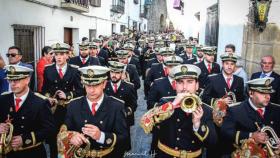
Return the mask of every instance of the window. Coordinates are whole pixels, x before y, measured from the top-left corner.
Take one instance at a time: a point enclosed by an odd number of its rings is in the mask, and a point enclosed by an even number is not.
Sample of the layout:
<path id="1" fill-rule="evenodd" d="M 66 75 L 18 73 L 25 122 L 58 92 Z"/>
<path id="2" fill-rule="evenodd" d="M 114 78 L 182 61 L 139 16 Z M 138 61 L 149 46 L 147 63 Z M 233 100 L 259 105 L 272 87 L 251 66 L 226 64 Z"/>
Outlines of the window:
<path id="1" fill-rule="evenodd" d="M 95 7 L 101 7 L 101 0 L 90 0 L 90 5 L 94 6 Z"/>
<path id="2" fill-rule="evenodd" d="M 125 25 L 120 25 L 120 32 L 125 32 L 126 25 L 125 27 Z"/>
<path id="3" fill-rule="evenodd" d="M 124 13 L 125 5 L 125 0 L 112 0 L 112 5 L 111 10 L 112 12 L 121 13 L 123 14 Z"/>
<path id="4" fill-rule="evenodd" d="M 90 29 L 89 32 L 89 40 L 91 43 L 93 39 L 96 39 L 96 29 Z"/>

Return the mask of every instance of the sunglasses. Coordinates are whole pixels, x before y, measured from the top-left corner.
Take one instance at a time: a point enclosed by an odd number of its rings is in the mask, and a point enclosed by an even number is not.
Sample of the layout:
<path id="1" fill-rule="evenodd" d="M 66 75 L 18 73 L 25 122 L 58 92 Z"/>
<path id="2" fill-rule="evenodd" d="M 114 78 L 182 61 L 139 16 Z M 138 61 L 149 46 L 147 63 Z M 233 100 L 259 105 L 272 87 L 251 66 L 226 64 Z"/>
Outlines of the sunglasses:
<path id="1" fill-rule="evenodd" d="M 15 57 L 20 54 L 6 54 L 7 57 Z"/>

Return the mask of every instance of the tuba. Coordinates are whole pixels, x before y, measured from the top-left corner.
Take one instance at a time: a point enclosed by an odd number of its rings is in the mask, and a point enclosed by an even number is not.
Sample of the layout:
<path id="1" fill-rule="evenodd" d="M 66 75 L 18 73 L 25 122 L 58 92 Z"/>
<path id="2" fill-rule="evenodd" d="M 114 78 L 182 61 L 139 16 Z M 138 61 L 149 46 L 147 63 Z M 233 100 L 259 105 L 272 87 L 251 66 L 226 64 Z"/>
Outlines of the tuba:
<path id="1" fill-rule="evenodd" d="M 71 144 L 70 145 L 70 140 L 74 135 L 77 132 L 72 131 L 68 131 L 66 125 L 62 125 L 59 132 L 57 138 L 58 154 L 59 156 L 57 157 L 70 158 L 83 158 L 87 156 L 90 151 L 90 145 L 91 145 L 89 141 L 87 141 L 85 145 L 82 145 L 82 147 L 77 147 Z"/>
<path id="2" fill-rule="evenodd" d="M 234 104 L 235 102 L 236 104 L 236 97 L 234 93 L 230 91 L 231 92 L 226 92 L 226 94 L 220 99 L 216 100 L 213 104 L 213 120 L 215 124 L 219 127 L 221 126 L 223 122 L 223 118 L 226 116 L 226 112 L 229 105 L 228 105 L 222 100 L 225 98 L 230 97 Z"/>
<path id="3" fill-rule="evenodd" d="M 200 97 L 194 94 L 191 94 L 187 96 L 182 100 L 181 105 L 182 106 L 180 106 L 183 111 L 187 113 L 191 113 L 195 111 L 197 108 L 197 107 L 201 105 L 202 103 L 201 99 L 199 98 Z"/>
<path id="4" fill-rule="evenodd" d="M 9 118 L 9 114 L 8 117 L 7 121 L 6 121 L 9 127 L 8 133 L 4 133 L 0 135 L 0 156 L 3 155 L 5 155 L 11 151 L 12 149 L 11 143 L 13 135 L 13 130 L 14 128 L 12 124 L 11 125 L 11 120 Z"/>

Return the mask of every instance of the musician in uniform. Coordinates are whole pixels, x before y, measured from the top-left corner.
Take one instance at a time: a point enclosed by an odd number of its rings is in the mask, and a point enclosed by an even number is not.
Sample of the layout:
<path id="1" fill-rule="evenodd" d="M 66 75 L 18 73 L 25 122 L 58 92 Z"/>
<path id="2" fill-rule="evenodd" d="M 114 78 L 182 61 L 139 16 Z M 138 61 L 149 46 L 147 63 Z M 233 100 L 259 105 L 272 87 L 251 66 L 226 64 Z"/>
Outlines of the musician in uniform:
<path id="1" fill-rule="evenodd" d="M 148 44 L 146 46 L 142 51 L 139 61 L 140 61 L 141 68 L 141 72 L 143 72 L 142 76 L 142 79 L 145 80 L 146 74 L 147 73 L 143 73 L 146 72 L 148 63 L 151 59 L 156 58 L 156 56 L 154 52 L 154 43 L 155 41 L 153 37 L 151 37 L 147 39 Z"/>
<path id="2" fill-rule="evenodd" d="M 185 50 L 181 52 L 180 57 L 183 58 L 184 62 L 184 64 L 193 64 L 198 61 L 197 60 L 196 54 L 195 56 L 193 53 L 193 45 L 188 43 L 187 44 L 186 43 L 184 47 L 185 49 Z"/>
<path id="3" fill-rule="evenodd" d="M 140 63 L 138 58 L 134 53 L 135 46 L 134 45 L 130 43 L 126 43 L 125 45 L 124 43 L 123 49 L 124 49 L 128 51 L 128 64 L 130 64 L 135 65 L 139 76 L 141 76 L 142 72 L 141 71 Z"/>
<path id="4" fill-rule="evenodd" d="M 176 81 L 176 90 L 177 96 L 165 100 L 157 106 L 147 112 L 141 119 L 141 125 L 146 133 L 151 132 L 155 127 L 158 131 L 158 141 L 155 155 L 159 158 L 182 157 L 202 157 L 202 148 L 210 145 L 216 142 L 216 134 L 212 118 L 212 113 L 211 108 L 201 102 L 198 96 L 194 95 L 199 87 L 197 78 L 200 74 L 200 70 L 196 65 L 184 64 L 172 68 L 171 73 Z M 189 99 L 185 98 L 189 96 Z"/>
<path id="5" fill-rule="evenodd" d="M 147 109 L 152 109 L 155 105 L 159 103 L 160 99 L 164 97 L 175 96 L 176 94 L 176 80 L 174 80 L 173 75 L 172 77 L 170 72 L 167 77 L 163 77 L 155 80 L 152 84 L 147 100 Z M 164 63 L 168 69 L 169 72 L 174 66 L 176 66 L 183 63 L 183 59 L 178 56 L 170 56 L 166 58 L 165 57 Z M 152 141 L 150 150 L 151 152 L 154 151 L 157 145 L 157 140 L 158 142 L 157 136 L 157 132 L 155 128 L 152 133 Z"/>
<path id="6" fill-rule="evenodd" d="M 81 55 L 70 58 L 69 63 L 70 64 L 75 65 L 79 67 L 83 67 L 91 65 L 100 65 L 98 58 L 90 56 L 89 43 L 87 42 L 83 42 L 79 44 L 79 48 L 80 54 Z"/>
<path id="7" fill-rule="evenodd" d="M 30 81 L 30 77 L 33 70 L 29 68 L 23 66 L 15 65 L 8 65 L 4 68 L 7 70 L 7 78 L 11 87 L 12 92 L 5 93 L 0 96 L 0 100 L 1 104 L 0 109 L 0 132 L 1 140 L 0 139 L 1 152 L 5 152 L 1 149 L 4 149 L 7 154 L 3 153 L 0 153 L 0 157 L 4 156 L 8 158 L 48 158 L 44 147 L 43 142 L 55 133 L 54 130 L 54 120 L 50 108 L 49 101 L 41 98 L 41 94 L 33 93 L 28 86 Z M 2 141 L 4 141 L 7 140 L 7 147 Z M 5 138 L 4 133 L 7 133 Z M 9 153 L 9 146 L 11 151 Z"/>
<path id="8" fill-rule="evenodd" d="M 64 146 L 59 146 L 59 154 L 64 155 L 67 151 L 71 151 L 68 147 L 71 145 L 78 148 L 84 148 L 84 152 L 80 152 L 85 154 L 88 157 L 120 158 L 123 156 L 125 149 L 125 142 L 127 142 L 128 137 L 125 113 L 124 102 L 116 98 L 103 94 L 107 83 L 107 74 L 110 69 L 102 66 L 87 66 L 89 67 L 80 68 L 82 75 L 82 82 L 85 87 L 86 92 L 86 96 L 80 97 L 72 100 L 68 106 L 65 121 L 65 125 L 61 126 L 61 130 L 58 136 L 58 143 L 64 143 L 68 141 Z M 73 151 L 72 152 L 80 154 L 78 149 L 78 152 Z M 62 133 L 66 132 L 67 137 Z M 72 135 L 67 132 L 73 132 Z M 85 143 L 87 147 L 83 147 Z"/>
<path id="9" fill-rule="evenodd" d="M 203 94 L 202 98 L 204 102 L 212 106 L 215 101 L 222 98 L 227 104 L 228 105 L 234 102 L 234 98 L 227 96 L 228 92 L 230 92 L 234 93 L 236 102 L 239 102 L 244 100 L 244 84 L 243 79 L 235 75 L 233 75 L 234 71 L 234 67 L 236 66 L 237 56 L 234 54 L 228 53 L 226 53 L 221 55 L 222 65 L 222 71 L 221 73 L 209 76 L 209 82 L 206 87 Z"/>
<path id="10" fill-rule="evenodd" d="M 196 48 L 196 60 L 197 60 L 196 64 L 197 64 L 203 61 L 204 59 L 204 54 L 203 45 L 197 45 Z"/>
<path id="11" fill-rule="evenodd" d="M 121 79 L 125 64 L 119 62 L 113 61 L 109 61 L 109 68 L 111 69 L 110 74 L 110 79 L 106 85 L 105 92 L 108 96 L 112 96 L 124 101 L 125 108 L 126 120 L 128 127 L 133 126 L 134 124 L 134 112 L 136 111 L 137 105 L 137 99 L 136 92 L 135 92 L 133 84 L 129 82 L 125 81 Z M 127 152 L 131 147 L 130 136 L 130 129 L 129 131 L 129 139 Z"/>
<path id="12" fill-rule="evenodd" d="M 220 65 L 215 62 L 215 58 L 216 50 L 211 47 L 204 47 L 202 49 L 204 53 L 204 60 L 196 65 L 200 68 L 202 72 L 200 76 L 199 75 L 199 80 L 200 86 L 201 88 L 205 88 L 207 83 L 209 82 L 208 77 L 208 76 L 212 74 L 216 74 L 220 73 Z M 199 46 L 198 49 L 198 55 L 200 51 L 200 50 Z"/>
<path id="13" fill-rule="evenodd" d="M 101 66 L 106 66 L 105 59 L 103 57 L 99 56 L 98 57 L 98 53 L 99 49 L 98 51 L 99 47 L 98 49 L 99 45 L 98 44 L 94 42 L 90 42 L 89 45 L 89 54 L 90 56 L 98 58 L 99 62 Z"/>
<path id="14" fill-rule="evenodd" d="M 257 144 L 266 144 L 269 138 L 272 144 L 278 151 L 280 148 L 279 142 L 274 139 L 274 144 L 271 136 L 271 135 L 261 130 L 265 126 L 271 127 L 275 132 L 278 139 L 280 135 L 280 114 L 280 109 L 279 105 L 270 102 L 270 94 L 274 92 L 271 85 L 274 79 L 270 77 L 265 78 L 254 79 L 247 82 L 249 91 L 249 98 L 244 101 L 229 108 L 221 128 L 222 135 L 224 136 L 224 140 L 229 142 L 230 144 L 234 144 L 240 146 L 246 139 L 250 138 Z M 229 155 L 234 149 L 232 145 L 228 147 L 227 151 Z M 247 154 L 253 154 L 255 149 L 251 149 L 251 151 Z M 248 157 L 253 157 L 253 155 L 248 155 Z"/>
<path id="15" fill-rule="evenodd" d="M 84 94 L 84 90 L 81 83 L 80 75 L 76 66 L 71 65 L 67 63 L 69 45 L 62 43 L 57 43 L 52 45 L 53 50 L 55 54 L 55 59 L 56 63 L 46 66 L 44 72 L 44 77 L 42 90 L 42 94 L 48 98 L 51 104 L 55 120 L 56 129 L 56 133 L 57 133 L 61 125 L 64 121 L 66 112 L 66 107 L 71 99 L 80 96 Z M 57 149 L 56 144 L 56 137 L 50 140 L 51 155 L 55 156 L 57 153 L 56 151 L 52 151 Z"/>
<path id="16" fill-rule="evenodd" d="M 138 75 L 136 66 L 131 64 L 128 64 L 128 51 L 126 50 L 120 50 L 116 51 L 116 52 L 118 59 L 118 61 L 124 64 L 125 64 L 124 73 L 122 74 L 124 74 L 122 79 L 126 79 L 129 83 L 130 82 L 134 84 L 134 86 L 135 91 L 140 88 L 141 84 L 140 85 L 140 80 L 139 75 Z"/>
<path id="17" fill-rule="evenodd" d="M 149 70 L 147 71 L 147 75 L 145 80 L 144 83 L 146 87 L 146 90 L 149 91 L 150 89 L 151 84 L 157 79 L 163 77 L 167 77 L 169 72 L 167 66 L 166 67 L 165 63 L 155 63 L 157 64 L 153 64 Z M 169 48 L 170 47 L 162 47 L 164 48 L 160 48 L 159 52 L 163 60 L 167 57 L 173 55 L 174 55 L 174 51 Z"/>

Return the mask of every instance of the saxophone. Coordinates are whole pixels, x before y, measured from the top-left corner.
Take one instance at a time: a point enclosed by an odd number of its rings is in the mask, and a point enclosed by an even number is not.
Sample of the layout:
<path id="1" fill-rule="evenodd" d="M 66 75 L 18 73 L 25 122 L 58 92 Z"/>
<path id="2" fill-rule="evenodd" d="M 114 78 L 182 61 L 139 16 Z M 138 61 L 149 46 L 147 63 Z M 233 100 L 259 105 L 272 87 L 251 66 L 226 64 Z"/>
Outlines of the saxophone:
<path id="1" fill-rule="evenodd" d="M 12 149 L 11 143 L 12 139 L 14 126 L 12 125 L 11 120 L 9 117 L 9 114 L 8 116 L 8 120 L 7 118 L 6 123 L 9 127 L 9 129 L 7 133 L 4 133 L 0 135 L 0 158 L 3 155 L 5 155 L 11 151 Z"/>

